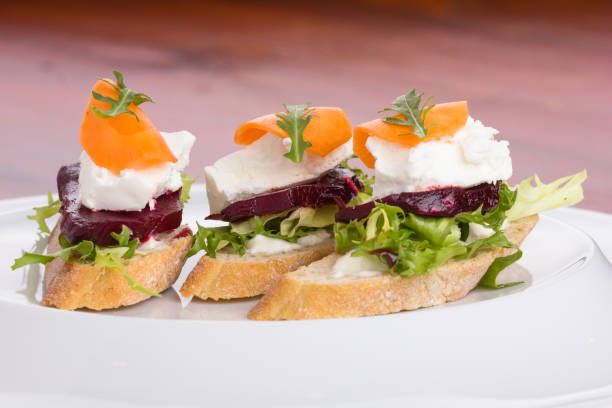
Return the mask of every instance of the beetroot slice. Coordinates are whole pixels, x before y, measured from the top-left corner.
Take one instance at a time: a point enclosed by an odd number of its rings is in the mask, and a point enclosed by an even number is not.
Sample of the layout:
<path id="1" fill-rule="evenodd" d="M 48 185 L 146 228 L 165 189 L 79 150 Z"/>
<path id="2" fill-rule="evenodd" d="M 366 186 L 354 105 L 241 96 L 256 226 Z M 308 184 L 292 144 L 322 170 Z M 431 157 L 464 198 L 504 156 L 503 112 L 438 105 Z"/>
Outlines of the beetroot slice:
<path id="1" fill-rule="evenodd" d="M 319 178 L 300 185 L 295 185 L 276 191 L 266 193 L 233 203 L 223 209 L 220 213 L 210 215 L 205 219 L 210 219 L 234 222 L 254 216 L 279 213 L 295 209 L 299 207 L 309 207 L 316 208 L 326 205 L 335 204 L 339 201 L 345 204 L 355 198 L 358 192 L 363 190 L 364 186 L 352 171 L 341 167 L 337 167 L 325 173 Z"/>
<path id="2" fill-rule="evenodd" d="M 148 204 L 142 211 L 109 211 L 105 210 L 93 211 L 79 203 L 79 177 L 80 163 L 60 167 L 57 177 L 58 190 L 61 203 L 61 234 L 73 244 L 87 239 L 98 245 L 104 246 L 115 245 L 116 241 L 111 237 L 110 232 L 120 233 L 124 224 L 132 230 L 132 238 L 138 238 L 142 241 L 151 235 L 172 230 L 180 226 L 182 218 L 182 208 L 180 202 L 180 190 L 160 196 L 156 198 L 157 203 L 154 211 L 150 210 Z"/>
<path id="3" fill-rule="evenodd" d="M 377 201 L 386 204 L 400 207 L 406 212 L 427 216 L 442 217 L 452 217 L 463 212 L 471 212 L 483 205 L 483 214 L 499 205 L 499 189 L 501 181 L 493 184 L 485 183 L 470 188 L 456 187 L 451 187 L 428 191 L 418 192 L 406 192 L 387 196 Z M 336 214 L 336 222 L 348 223 L 353 220 L 366 218 L 375 206 L 374 201 L 357 206 L 340 209 Z"/>

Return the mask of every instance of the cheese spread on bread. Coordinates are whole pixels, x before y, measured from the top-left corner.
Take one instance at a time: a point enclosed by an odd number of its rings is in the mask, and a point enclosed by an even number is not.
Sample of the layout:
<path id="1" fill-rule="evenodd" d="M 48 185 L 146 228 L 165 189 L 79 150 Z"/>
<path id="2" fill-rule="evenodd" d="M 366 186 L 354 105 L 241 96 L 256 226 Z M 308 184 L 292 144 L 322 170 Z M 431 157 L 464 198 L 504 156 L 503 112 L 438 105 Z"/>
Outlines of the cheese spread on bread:
<path id="1" fill-rule="evenodd" d="M 388 274 L 388 267 L 377 259 L 377 257 L 373 255 L 359 256 L 352 256 L 353 251 L 351 251 L 338 258 L 333 267 L 332 272 L 332 278 L 338 278 L 373 277 Z"/>
<path id="2" fill-rule="evenodd" d="M 305 236 L 298 238 L 296 243 L 289 242 L 285 240 L 270 237 L 259 234 L 248 240 L 246 244 L 246 254 L 272 255 L 280 253 L 287 252 L 317 245 L 331 238 L 330 235 L 325 229 L 319 229 Z"/>

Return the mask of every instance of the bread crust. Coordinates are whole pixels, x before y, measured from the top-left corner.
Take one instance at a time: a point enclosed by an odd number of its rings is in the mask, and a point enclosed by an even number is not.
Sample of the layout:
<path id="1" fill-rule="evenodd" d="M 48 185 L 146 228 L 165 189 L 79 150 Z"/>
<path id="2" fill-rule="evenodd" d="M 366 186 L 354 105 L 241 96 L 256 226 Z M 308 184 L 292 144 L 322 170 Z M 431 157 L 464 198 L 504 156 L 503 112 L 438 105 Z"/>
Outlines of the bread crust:
<path id="1" fill-rule="evenodd" d="M 183 296 L 188 297 L 192 295 L 202 299 L 211 299 L 215 300 L 241 298 L 257 296 L 266 292 L 281 275 L 318 260 L 334 252 L 334 241 L 330 239 L 323 243 L 309 248 L 297 250 L 273 256 L 258 256 L 248 255 L 242 256 L 232 253 L 217 253 L 216 258 L 212 258 L 207 255 L 203 255 L 187 278 L 180 291 Z"/>
<path id="2" fill-rule="evenodd" d="M 135 304 L 149 298 L 150 296 L 130 288 L 122 274 L 118 271 L 106 268 L 101 268 L 91 264 L 81 264 L 70 261 L 66 262 L 58 258 L 46 265 L 43 284 L 43 305 L 69 310 L 84 308 L 95 310 L 110 309 Z M 168 247 L 143 256 L 136 256 L 125 262 L 126 272 L 143 286 L 159 293 L 167 289 L 176 281 L 185 262 L 185 256 L 191 246 L 192 235 L 180 238 L 174 239 Z M 59 234 L 59 222 L 49 237 L 48 252 L 54 252 L 60 249 L 58 238 Z"/>
<path id="3" fill-rule="evenodd" d="M 332 269 L 340 254 L 334 253 L 314 263 L 282 276 L 253 309 L 248 313 L 248 318 L 254 320 L 295 320 L 352 317 L 385 314 L 437 305 L 462 298 L 475 288 L 479 281 L 495 258 L 512 254 L 515 250 L 496 247 L 479 251 L 476 256 L 463 260 L 451 260 L 430 273 L 405 278 L 389 275 L 366 278 L 325 279 L 324 274 Z M 538 221 L 538 215 L 532 215 L 512 222 L 504 231 L 506 236 L 511 242 L 520 245 Z"/>

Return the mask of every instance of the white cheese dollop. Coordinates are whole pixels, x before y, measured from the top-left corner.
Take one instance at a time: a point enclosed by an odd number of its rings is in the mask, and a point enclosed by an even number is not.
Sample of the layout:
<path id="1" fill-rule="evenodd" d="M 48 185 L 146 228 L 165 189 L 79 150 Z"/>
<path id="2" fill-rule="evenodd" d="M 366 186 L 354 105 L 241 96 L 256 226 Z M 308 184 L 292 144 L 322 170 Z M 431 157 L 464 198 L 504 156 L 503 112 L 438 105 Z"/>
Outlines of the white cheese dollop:
<path id="1" fill-rule="evenodd" d="M 377 257 L 368 255 L 355 257 L 351 256 L 353 252 L 352 250 L 338 259 L 334 265 L 332 271 L 332 278 L 345 278 L 361 277 L 363 278 L 379 276 L 386 274 L 389 268 L 386 265 L 379 261 Z"/>
<path id="2" fill-rule="evenodd" d="M 365 145 L 376 159 L 375 170 L 376 182 L 374 186 L 374 196 L 381 197 L 396 193 L 422 191 L 450 186 L 469 187 L 483 183 L 509 179 L 512 174 L 512 163 L 507 141 L 495 141 L 494 136 L 499 133 L 496 129 L 486 126 L 470 117 L 463 128 L 459 129 L 454 135 L 435 141 L 421 143 L 412 148 L 373 137 L 369 137 Z"/>
<path id="3" fill-rule="evenodd" d="M 330 238 L 330 234 L 325 230 L 316 230 L 306 236 L 298 238 L 296 243 L 292 243 L 281 239 L 277 239 L 262 235 L 257 235 L 246 242 L 246 254 L 271 255 L 314 246 L 319 244 Z"/>
<path id="4" fill-rule="evenodd" d="M 181 173 L 188 164 L 190 151 L 195 141 L 194 135 L 187 131 L 180 131 L 171 133 L 161 132 L 168 146 L 177 159 L 175 163 L 169 162 L 153 168 L 142 170 L 124 169 L 117 175 L 105 168 L 97 166 L 85 152 L 81 153 L 79 178 L 80 188 L 79 197 L 82 204 L 90 209 L 120 211 L 141 211 L 152 199 L 169 191 L 173 192 L 182 187 Z"/>
<path id="5" fill-rule="evenodd" d="M 269 133 L 242 149 L 219 159 L 211 166 L 205 167 L 205 175 L 207 192 L 211 213 L 217 213 L 233 202 L 241 200 L 263 192 L 316 178 L 326 171 L 335 167 L 352 154 L 352 139 L 323 157 L 308 152 L 304 153 L 303 160 L 299 163 L 295 163 L 283 155 L 289 151 L 292 140 Z"/>

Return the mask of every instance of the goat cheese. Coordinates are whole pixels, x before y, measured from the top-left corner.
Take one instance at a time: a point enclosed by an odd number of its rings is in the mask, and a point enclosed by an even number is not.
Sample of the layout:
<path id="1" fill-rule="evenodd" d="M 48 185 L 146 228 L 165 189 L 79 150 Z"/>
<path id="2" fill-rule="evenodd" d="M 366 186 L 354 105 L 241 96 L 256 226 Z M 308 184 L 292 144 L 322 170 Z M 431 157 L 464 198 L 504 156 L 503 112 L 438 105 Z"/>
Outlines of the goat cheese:
<path id="1" fill-rule="evenodd" d="M 486 126 L 470 117 L 464 127 L 458 130 L 454 135 L 450 135 L 442 139 L 421 143 L 411 148 L 395 143 L 372 137 L 367 140 L 366 146 L 376 159 L 375 170 L 376 182 L 374 186 L 374 196 L 381 197 L 396 193 L 420 191 L 452 186 L 466 187 L 508 179 L 512 176 L 512 163 L 507 141 L 495 141 L 494 136 L 499 133 L 496 129 Z"/>
<path id="2" fill-rule="evenodd" d="M 205 176 L 208 199 L 211 213 L 217 213 L 233 202 L 245 199 L 258 194 L 316 178 L 326 171 L 335 167 L 352 154 L 352 140 L 340 146 L 325 156 L 321 157 L 306 151 L 300 163 L 295 163 L 283 155 L 290 150 L 291 140 L 268 133 L 253 143 L 216 161 L 212 166 L 205 167 Z"/>
<path id="3" fill-rule="evenodd" d="M 117 175 L 105 168 L 97 166 L 85 152 L 81 153 L 79 178 L 80 190 L 80 202 L 89 209 L 120 211 L 140 211 L 153 199 L 169 191 L 173 192 L 182 187 L 181 173 L 188 164 L 190 151 L 195 141 L 195 137 L 189 131 L 180 131 L 171 133 L 161 132 L 168 146 L 177 159 L 175 163 L 169 162 L 149 169 L 141 170 L 127 169 L 123 170 Z"/>

